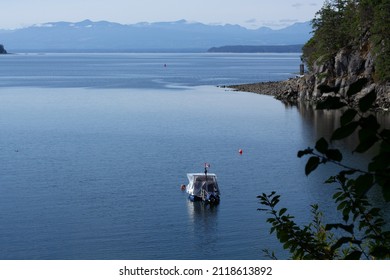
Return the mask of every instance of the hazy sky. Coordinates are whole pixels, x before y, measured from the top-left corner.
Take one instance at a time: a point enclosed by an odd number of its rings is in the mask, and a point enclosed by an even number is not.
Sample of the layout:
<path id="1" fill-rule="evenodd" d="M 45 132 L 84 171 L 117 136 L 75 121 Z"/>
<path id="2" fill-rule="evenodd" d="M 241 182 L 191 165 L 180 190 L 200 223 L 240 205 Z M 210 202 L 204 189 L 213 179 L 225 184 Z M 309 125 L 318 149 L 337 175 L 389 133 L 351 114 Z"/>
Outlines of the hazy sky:
<path id="1" fill-rule="evenodd" d="M 210 24 L 238 24 L 250 28 L 256 28 L 262 26 L 267 26 L 273 28 L 278 28 L 290 25 L 295 22 L 301 22 L 311 20 L 316 12 L 321 8 L 324 0 L 195 0 L 0 0 L 0 29 L 8 29 L 24 27 L 37 24 L 55 21 L 66 21 L 75 22 L 89 19 L 94 21 L 105 20 L 128 24 L 143 22 L 174 21 L 182 19 Z"/>

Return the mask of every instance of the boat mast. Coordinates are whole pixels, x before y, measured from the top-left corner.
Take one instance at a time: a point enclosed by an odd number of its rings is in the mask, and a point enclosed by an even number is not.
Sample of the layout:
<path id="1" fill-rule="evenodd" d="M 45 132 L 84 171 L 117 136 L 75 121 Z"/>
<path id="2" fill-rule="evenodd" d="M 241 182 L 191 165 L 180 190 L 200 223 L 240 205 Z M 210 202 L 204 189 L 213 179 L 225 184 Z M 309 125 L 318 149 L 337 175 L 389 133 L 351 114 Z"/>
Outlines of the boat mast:
<path id="1" fill-rule="evenodd" d="M 207 193 L 208 187 L 208 182 L 207 177 L 208 169 L 206 169 L 210 167 L 210 164 L 206 163 L 205 162 L 205 167 L 204 171 L 205 175 L 205 188 L 202 192 L 202 199 L 204 200 L 206 199 L 206 195 L 205 194 Z"/>

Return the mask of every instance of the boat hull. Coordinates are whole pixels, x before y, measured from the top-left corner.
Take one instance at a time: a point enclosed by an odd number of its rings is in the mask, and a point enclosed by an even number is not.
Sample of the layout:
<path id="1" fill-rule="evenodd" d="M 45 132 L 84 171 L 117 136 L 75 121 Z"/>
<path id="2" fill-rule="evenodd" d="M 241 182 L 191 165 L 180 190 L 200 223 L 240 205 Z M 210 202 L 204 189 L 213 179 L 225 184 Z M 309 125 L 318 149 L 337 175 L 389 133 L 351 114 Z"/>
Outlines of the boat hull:
<path id="1" fill-rule="evenodd" d="M 193 202 L 200 201 L 206 204 L 215 205 L 219 204 L 220 202 L 220 197 L 218 196 L 213 196 L 209 198 L 205 199 L 202 198 L 202 197 L 191 195 L 190 196 L 189 194 L 188 199 Z"/>

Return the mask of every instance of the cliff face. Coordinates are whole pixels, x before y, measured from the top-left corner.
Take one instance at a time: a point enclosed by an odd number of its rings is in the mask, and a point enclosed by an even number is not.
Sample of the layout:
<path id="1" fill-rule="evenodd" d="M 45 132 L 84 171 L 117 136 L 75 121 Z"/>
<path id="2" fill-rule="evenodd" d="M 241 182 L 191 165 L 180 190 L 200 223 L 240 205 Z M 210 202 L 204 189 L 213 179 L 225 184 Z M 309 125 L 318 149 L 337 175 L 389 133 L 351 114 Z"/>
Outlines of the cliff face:
<path id="1" fill-rule="evenodd" d="M 343 49 L 339 51 L 333 59 L 323 63 L 317 62 L 313 68 L 313 72 L 302 77 L 296 80 L 296 87 L 292 89 L 296 92 L 298 100 L 304 100 L 317 101 L 329 95 L 338 95 L 345 97 L 348 90 L 351 84 L 363 78 L 367 79 L 367 83 L 360 93 L 353 97 L 356 101 L 369 92 L 375 89 L 378 97 L 376 107 L 388 110 L 390 107 L 390 82 L 377 84 L 374 80 L 375 70 L 375 58 L 372 53 L 368 44 L 360 46 L 358 49 Z"/>
<path id="2" fill-rule="evenodd" d="M 278 82 L 267 82 L 243 85 L 233 85 L 228 87 L 241 91 L 246 91 L 275 96 L 277 99 L 291 103 L 296 103 L 299 101 L 306 101 L 317 102 L 330 95 L 347 97 L 347 92 L 351 84 L 361 79 L 365 79 L 367 82 L 361 92 L 353 96 L 353 102 L 357 103 L 359 99 L 369 92 L 375 89 L 377 94 L 376 107 L 379 110 L 390 110 L 390 82 L 382 83 L 376 83 L 374 78 L 375 74 L 375 58 L 372 53 L 368 40 L 362 40 L 363 43 L 359 46 L 352 49 L 342 49 L 331 59 L 324 62 L 317 61 L 313 67 L 312 71 L 304 76 Z"/>
<path id="3" fill-rule="evenodd" d="M 7 52 L 4 47 L 4 46 L 0 44 L 0 54 L 7 54 Z"/>

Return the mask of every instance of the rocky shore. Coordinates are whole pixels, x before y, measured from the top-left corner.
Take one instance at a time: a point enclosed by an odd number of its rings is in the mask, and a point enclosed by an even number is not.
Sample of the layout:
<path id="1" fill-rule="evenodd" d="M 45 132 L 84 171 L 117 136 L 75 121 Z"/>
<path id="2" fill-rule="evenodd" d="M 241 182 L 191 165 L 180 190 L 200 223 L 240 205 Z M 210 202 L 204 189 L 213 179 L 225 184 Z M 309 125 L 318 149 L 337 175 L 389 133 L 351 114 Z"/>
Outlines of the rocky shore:
<path id="1" fill-rule="evenodd" d="M 282 81 L 278 81 L 262 82 L 249 84 L 233 85 L 227 86 L 225 87 L 233 89 L 236 91 L 250 92 L 267 95 L 273 96 L 277 99 L 290 103 L 294 104 L 299 101 L 298 94 L 298 82 L 299 78 L 293 78 L 286 80 Z"/>
<path id="2" fill-rule="evenodd" d="M 297 104 L 302 101 L 316 103 L 322 100 L 329 95 L 338 96 L 342 96 L 342 94 L 333 92 L 320 94 L 312 87 L 307 87 L 307 76 L 304 77 L 294 78 L 282 81 L 277 81 L 263 82 L 248 84 L 234 85 L 226 86 L 226 88 L 230 88 L 236 91 L 249 92 L 273 96 L 277 99 L 290 104 Z M 377 99 L 375 107 L 378 111 L 390 111 L 390 83 L 384 84 L 379 84 L 371 83 L 356 96 L 354 101 L 355 105 L 359 99 L 372 90 L 375 89 L 377 93 Z"/>
<path id="3" fill-rule="evenodd" d="M 374 107 L 378 110 L 389 111 L 390 107 L 390 81 L 378 83 L 375 78 L 375 59 L 370 50 L 370 46 L 365 45 L 357 49 L 343 49 L 339 51 L 333 59 L 321 63 L 317 62 L 310 73 L 283 81 L 275 82 L 267 82 L 239 85 L 226 86 L 238 91 L 252 92 L 269 95 L 286 102 L 295 104 L 301 101 L 307 101 L 315 103 L 329 96 L 338 96 L 342 98 L 347 98 L 347 92 L 351 85 L 358 81 L 366 81 L 361 91 L 353 97 L 352 103 L 357 104 L 359 99 L 375 89 L 377 95 L 377 99 Z"/>

